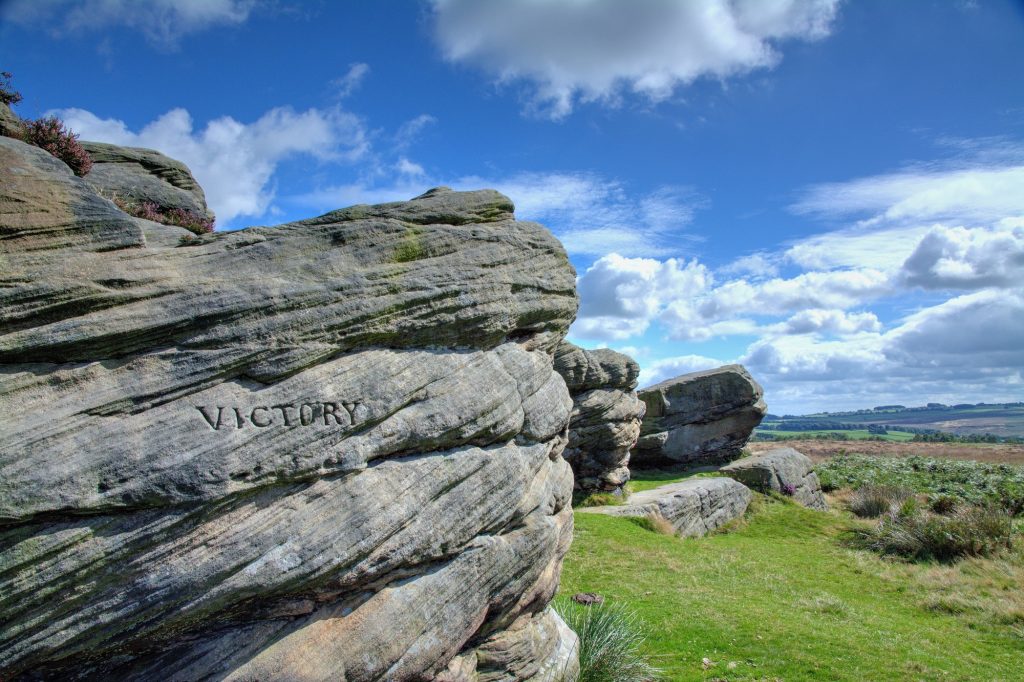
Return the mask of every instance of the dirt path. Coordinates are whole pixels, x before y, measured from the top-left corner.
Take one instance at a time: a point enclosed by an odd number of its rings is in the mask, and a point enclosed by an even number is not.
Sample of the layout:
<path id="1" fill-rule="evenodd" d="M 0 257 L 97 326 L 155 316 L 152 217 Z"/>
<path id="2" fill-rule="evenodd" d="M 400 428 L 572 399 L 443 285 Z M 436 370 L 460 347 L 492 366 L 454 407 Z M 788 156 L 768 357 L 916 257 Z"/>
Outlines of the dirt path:
<path id="1" fill-rule="evenodd" d="M 897 443 L 893 442 L 822 440 L 812 439 L 808 440 L 789 440 L 781 442 L 761 442 L 749 443 L 746 447 L 752 454 L 780 447 L 791 447 L 805 454 L 816 462 L 838 454 L 860 454 L 872 456 L 901 457 L 916 455 L 927 457 L 969 460 L 992 463 L 1003 463 L 1024 465 L 1024 445 L 996 444 L 922 443 Z"/>

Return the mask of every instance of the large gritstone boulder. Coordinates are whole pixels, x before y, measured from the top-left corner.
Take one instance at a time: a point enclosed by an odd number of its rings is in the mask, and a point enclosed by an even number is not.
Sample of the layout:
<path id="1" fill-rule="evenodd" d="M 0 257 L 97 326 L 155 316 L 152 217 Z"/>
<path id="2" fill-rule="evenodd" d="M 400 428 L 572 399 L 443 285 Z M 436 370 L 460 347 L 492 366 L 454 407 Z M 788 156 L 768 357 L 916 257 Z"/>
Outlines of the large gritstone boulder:
<path id="1" fill-rule="evenodd" d="M 648 467 L 683 464 L 696 466 L 719 464 L 735 459 L 766 412 L 762 388 L 741 365 L 728 365 L 716 369 L 683 375 L 642 390 L 637 393 L 647 408 L 641 430 L 641 436 L 632 454 L 632 465 L 640 467 Z"/>
<path id="2" fill-rule="evenodd" d="M 608 349 L 586 350 L 564 341 L 556 349 L 554 366 L 564 379 L 573 398 L 573 408 L 565 456 L 574 469 L 576 489 L 585 492 L 622 492 L 622 487 L 629 479 L 629 451 L 636 444 L 645 407 L 634 392 L 640 367 L 628 356 Z"/>
<path id="3" fill-rule="evenodd" d="M 83 140 L 82 145 L 93 161 L 92 169 L 84 180 L 102 196 L 130 204 L 152 203 L 158 213 L 166 213 L 176 210 L 183 211 L 212 220 L 214 216 L 207 206 L 204 192 L 186 165 L 152 149 L 119 146 Z"/>
<path id="4" fill-rule="evenodd" d="M 813 462 L 807 457 L 793 448 L 785 447 L 775 449 L 734 461 L 721 468 L 721 472 L 762 493 L 774 492 L 790 496 L 797 502 L 807 507 L 820 510 L 827 510 L 828 506 L 821 489 L 820 482 L 814 470 Z"/>
<path id="5" fill-rule="evenodd" d="M 573 403 L 551 357 L 576 313 L 575 275 L 561 246 L 543 226 L 514 220 L 511 201 L 491 190 L 461 193 L 439 188 L 408 202 L 354 207 L 283 226 L 210 234 L 180 246 L 173 229 L 126 216 L 43 150 L 0 138 L 0 463 L 0 679 L 107 680 L 547 680 L 572 667 L 574 636 L 548 608 L 572 534 L 572 471 L 561 455 Z"/>
<path id="6" fill-rule="evenodd" d="M 619 516 L 644 517 L 655 516 L 667 520 L 679 536 L 698 538 L 739 518 L 744 514 L 752 498 L 752 494 L 747 487 L 729 478 L 721 477 L 694 478 L 633 494 L 626 505 L 583 508 L 578 511 Z"/>

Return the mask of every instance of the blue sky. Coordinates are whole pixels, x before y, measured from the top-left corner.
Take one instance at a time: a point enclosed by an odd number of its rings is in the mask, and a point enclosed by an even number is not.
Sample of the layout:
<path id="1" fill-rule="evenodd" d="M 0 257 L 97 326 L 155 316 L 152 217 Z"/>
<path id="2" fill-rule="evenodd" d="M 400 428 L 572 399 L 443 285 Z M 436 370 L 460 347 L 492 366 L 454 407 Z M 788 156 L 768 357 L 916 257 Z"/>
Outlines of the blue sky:
<path id="1" fill-rule="evenodd" d="M 440 183 L 463 189 L 494 186 L 514 199 L 519 218 L 542 221 L 564 241 L 578 273 L 582 309 L 570 337 L 585 347 L 605 345 L 628 352 L 641 363 L 645 383 L 727 362 L 742 361 L 765 386 L 770 411 L 795 413 L 905 403 L 1021 400 L 1024 391 L 1024 3 L 1007 1 L 659 0 L 459 0 L 385 3 L 267 0 L 51 0 L 10 0 L 0 4 L 0 67 L 13 73 L 25 100 L 15 109 L 25 118 L 55 111 L 86 139 L 153 147 L 188 163 L 204 187 L 221 229 L 281 223 L 356 203 L 406 199 Z"/>

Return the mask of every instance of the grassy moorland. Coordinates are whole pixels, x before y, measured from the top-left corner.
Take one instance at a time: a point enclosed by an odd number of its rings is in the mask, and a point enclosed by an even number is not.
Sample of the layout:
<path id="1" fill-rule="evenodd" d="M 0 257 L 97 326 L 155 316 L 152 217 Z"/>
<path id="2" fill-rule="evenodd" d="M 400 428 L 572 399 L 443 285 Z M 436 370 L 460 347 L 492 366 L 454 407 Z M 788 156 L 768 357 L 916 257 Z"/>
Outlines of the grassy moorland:
<path id="1" fill-rule="evenodd" d="M 781 440 L 811 438 L 818 436 L 832 436 L 838 433 L 846 439 L 853 440 L 879 439 L 884 441 L 899 442 L 907 442 L 913 440 L 915 434 L 903 431 L 889 431 L 885 434 L 874 434 L 865 429 L 857 429 L 845 430 L 837 432 L 833 430 L 823 429 L 824 430 L 795 431 L 779 430 L 757 431 L 756 435 Z"/>
<path id="2" fill-rule="evenodd" d="M 1018 680 L 1024 648 L 1024 557 L 1019 549 L 998 559 L 972 559 L 952 565 L 904 563 L 849 548 L 842 540 L 853 521 L 843 514 L 812 512 L 785 501 L 758 496 L 746 521 L 729 532 L 686 541 L 646 530 L 623 518 L 577 512 L 575 539 L 565 563 L 560 600 L 576 592 L 591 591 L 634 609 L 645 624 L 647 653 L 668 680 L 973 680 Z"/>

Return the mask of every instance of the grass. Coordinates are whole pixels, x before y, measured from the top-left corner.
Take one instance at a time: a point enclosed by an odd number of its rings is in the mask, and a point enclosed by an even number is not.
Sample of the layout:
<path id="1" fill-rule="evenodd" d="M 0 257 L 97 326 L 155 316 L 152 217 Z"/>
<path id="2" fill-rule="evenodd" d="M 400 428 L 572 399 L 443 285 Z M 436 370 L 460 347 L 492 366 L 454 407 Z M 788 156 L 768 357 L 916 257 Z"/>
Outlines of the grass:
<path id="1" fill-rule="evenodd" d="M 572 682 L 648 682 L 659 678 L 659 671 L 648 662 L 643 652 L 644 638 L 644 626 L 635 613 L 619 605 L 602 605 L 582 606 L 562 597 L 555 601 L 554 608 L 579 638 L 579 655 L 580 669 L 579 676 Z"/>
<path id="2" fill-rule="evenodd" d="M 782 438 L 808 438 L 825 435 L 843 434 L 849 440 L 863 440 L 876 438 L 892 442 L 907 442 L 913 440 L 915 434 L 901 431 L 890 431 L 885 435 L 869 433 L 866 429 L 857 429 L 837 431 L 833 429 L 802 431 L 776 430 L 766 430 L 760 429 L 755 431 L 755 436 L 776 436 Z"/>
<path id="3" fill-rule="evenodd" d="M 718 472 L 687 469 L 673 470 L 650 469 L 648 470 L 631 470 L 631 479 L 627 485 L 630 493 L 640 492 L 691 478 L 719 476 Z"/>
<path id="4" fill-rule="evenodd" d="M 1024 467 L 1005 464 L 994 464 L 964 460 L 935 459 L 915 456 L 903 458 L 851 455 L 839 455 L 831 458 L 817 465 L 817 473 L 825 489 L 851 488 L 856 490 L 869 485 L 880 485 L 905 488 L 934 497 L 951 497 L 975 504 L 996 503 L 1014 515 L 1020 515 L 1024 510 Z"/>
<path id="5" fill-rule="evenodd" d="M 1024 648 L 1024 556 L 1017 550 L 995 559 L 970 559 L 951 565 L 901 563 L 843 545 L 840 539 L 854 521 L 837 513 L 820 513 L 760 495 L 746 524 L 728 533 L 688 541 L 641 530 L 629 519 L 582 513 L 576 515 L 575 540 L 565 561 L 561 591 L 565 595 L 586 591 L 603 594 L 609 603 L 627 605 L 646 624 L 647 640 L 643 648 L 668 680 L 874 680 L 917 679 L 1018 680 Z"/>

